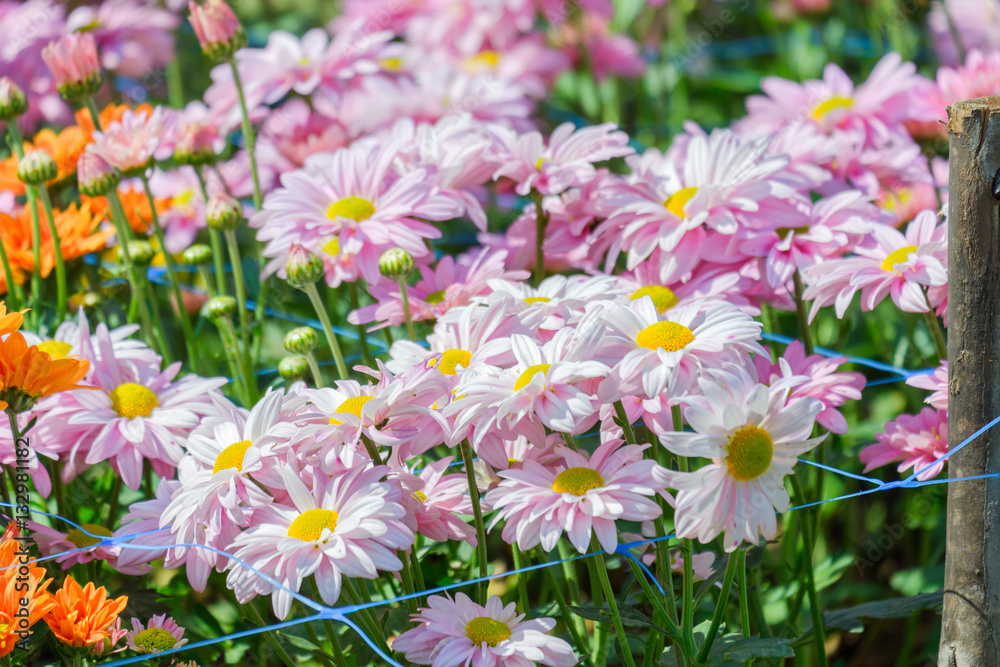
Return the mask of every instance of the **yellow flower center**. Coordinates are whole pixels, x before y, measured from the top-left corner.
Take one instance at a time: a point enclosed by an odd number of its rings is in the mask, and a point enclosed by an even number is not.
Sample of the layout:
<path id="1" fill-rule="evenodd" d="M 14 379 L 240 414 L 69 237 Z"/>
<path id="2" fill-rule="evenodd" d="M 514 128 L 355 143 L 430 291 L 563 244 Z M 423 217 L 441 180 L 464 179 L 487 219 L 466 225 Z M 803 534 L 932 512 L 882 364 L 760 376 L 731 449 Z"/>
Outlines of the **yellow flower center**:
<path id="1" fill-rule="evenodd" d="M 767 431 L 757 426 L 748 425 L 738 428 L 729 438 L 726 461 L 729 473 L 733 477 L 740 481 L 750 481 L 760 476 L 768 470 L 773 456 L 773 440 Z"/>
<path id="2" fill-rule="evenodd" d="M 225 448 L 217 457 L 213 469 L 213 474 L 225 469 L 234 468 L 241 473 L 245 454 L 252 444 L 251 440 L 244 440 L 233 444 Z"/>
<path id="3" fill-rule="evenodd" d="M 604 486 L 605 482 L 602 476 L 595 470 L 584 467 L 573 467 L 565 470 L 559 474 L 553 482 L 552 489 L 559 493 L 570 493 L 577 496 L 583 496 L 590 490 Z"/>
<path id="4" fill-rule="evenodd" d="M 895 270 L 894 268 L 895 264 L 905 262 L 909 254 L 917 250 L 917 246 L 909 246 L 895 250 L 890 253 L 886 258 L 881 265 L 881 268 L 886 271 L 891 272 Z"/>
<path id="5" fill-rule="evenodd" d="M 177 641 L 170 632 L 162 628 L 149 628 L 142 631 L 136 635 L 133 641 L 137 648 L 139 653 L 156 653 L 173 648 L 177 643 Z"/>
<path id="6" fill-rule="evenodd" d="M 465 59 L 465 64 L 468 69 L 478 69 L 483 67 L 494 68 L 499 64 L 500 54 L 494 50 L 486 50 Z"/>
<path id="7" fill-rule="evenodd" d="M 422 490 L 418 490 L 412 494 L 416 499 L 423 503 L 427 500 L 426 494 Z"/>
<path id="8" fill-rule="evenodd" d="M 340 253 L 340 247 L 339 238 L 334 237 L 322 246 L 322 250 L 332 256 L 337 257 Z"/>
<path id="9" fill-rule="evenodd" d="M 360 419 L 363 406 L 375 397 L 369 396 L 355 396 L 347 399 L 339 405 L 335 412 L 340 413 L 352 414 Z M 333 425 L 340 425 L 344 423 L 331 417 L 329 423 Z"/>
<path id="10" fill-rule="evenodd" d="M 306 541 L 317 541 L 322 535 L 323 529 L 327 528 L 332 532 L 336 529 L 338 517 L 337 511 L 322 509 L 310 509 L 300 514 L 288 527 L 287 536 Z"/>
<path id="11" fill-rule="evenodd" d="M 159 404 L 156 394 L 146 387 L 132 383 L 125 383 L 114 389 L 110 394 L 113 410 L 121 417 L 131 419 L 138 416 L 147 417 Z"/>
<path id="12" fill-rule="evenodd" d="M 490 647 L 495 647 L 501 642 L 507 640 L 511 635 L 511 630 L 506 624 L 486 616 L 480 616 L 472 619 L 466 626 L 465 631 L 467 636 L 476 647 L 480 646 L 484 642 Z"/>
<path id="13" fill-rule="evenodd" d="M 464 369 L 469 366 L 471 359 L 471 352 L 459 349 L 449 349 L 442 353 L 441 360 L 438 368 L 442 374 L 456 375 L 456 366 L 461 365 Z"/>
<path id="14" fill-rule="evenodd" d="M 638 333 L 636 341 L 640 347 L 654 350 L 660 348 L 670 351 L 678 351 L 696 339 L 691 330 L 684 326 L 674 322 L 663 321 L 651 324 Z"/>
<path id="15" fill-rule="evenodd" d="M 539 364 L 528 367 L 519 377 L 515 383 L 514 390 L 517 391 L 528 385 L 536 374 L 539 373 L 546 374 L 552 364 Z"/>
<path id="16" fill-rule="evenodd" d="M 105 527 L 93 524 L 86 523 L 81 525 L 82 529 L 75 528 L 67 533 L 65 539 L 78 548 L 84 548 L 96 545 L 102 541 L 101 538 L 92 536 L 93 535 L 99 535 L 103 537 L 110 537 L 113 533 Z M 84 531 L 93 534 L 88 535 Z"/>
<path id="17" fill-rule="evenodd" d="M 679 218 L 686 218 L 685 206 L 698 192 L 698 187 L 688 187 L 680 190 L 670 196 L 664 203 L 665 208 Z"/>
<path id="18" fill-rule="evenodd" d="M 383 70 L 391 72 L 397 72 L 401 70 L 402 60 L 397 57 L 392 57 L 390 58 L 383 58 L 378 61 Z"/>
<path id="19" fill-rule="evenodd" d="M 356 197 L 347 197 L 331 204 L 327 210 L 326 217 L 333 220 L 339 217 L 360 221 L 370 218 L 375 211 L 373 204 L 366 200 Z"/>
<path id="20" fill-rule="evenodd" d="M 844 109 L 853 107 L 853 99 L 837 96 L 829 99 L 821 103 L 814 108 L 812 114 L 813 120 L 820 121 L 829 113 L 837 109 Z"/>
<path id="21" fill-rule="evenodd" d="M 66 342 L 52 340 L 41 343 L 37 345 L 37 349 L 47 354 L 54 359 L 64 359 L 69 352 L 72 346 Z"/>
<path id="22" fill-rule="evenodd" d="M 658 311 L 662 314 L 672 307 L 676 305 L 679 301 L 674 292 L 665 286 L 652 285 L 640 288 L 631 295 L 631 300 L 635 300 L 645 296 L 650 296 Z"/>
<path id="23" fill-rule="evenodd" d="M 531 297 L 528 297 L 523 300 L 530 305 L 532 305 L 536 303 L 540 303 L 549 302 L 551 299 L 547 297 L 539 296 L 535 296 Z"/>
<path id="24" fill-rule="evenodd" d="M 535 166 L 536 170 L 540 171 L 542 167 L 542 165 L 546 158 L 540 157 L 537 161 Z"/>
<path id="25" fill-rule="evenodd" d="M 428 295 L 424 300 L 427 304 L 432 305 L 436 305 L 442 302 L 445 298 L 446 294 L 445 290 L 439 290 Z"/>

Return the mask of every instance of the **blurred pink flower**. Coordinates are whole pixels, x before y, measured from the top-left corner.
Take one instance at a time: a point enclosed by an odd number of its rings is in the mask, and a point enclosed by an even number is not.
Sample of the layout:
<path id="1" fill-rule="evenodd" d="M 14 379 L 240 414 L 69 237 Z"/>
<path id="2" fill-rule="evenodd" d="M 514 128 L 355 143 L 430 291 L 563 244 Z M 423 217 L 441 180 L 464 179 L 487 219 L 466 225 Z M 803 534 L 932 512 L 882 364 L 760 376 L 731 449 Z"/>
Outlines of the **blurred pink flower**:
<path id="1" fill-rule="evenodd" d="M 138 79 L 164 66 L 174 58 L 174 32 L 180 23 L 180 18 L 152 3 L 139 0 L 104 0 L 97 5 L 82 5 L 73 10 L 67 18 L 67 30 L 91 34 L 96 41 L 103 68 L 122 75 Z"/>
<path id="2" fill-rule="evenodd" d="M 876 434 L 877 443 L 864 448 L 859 455 L 861 462 L 866 464 L 864 473 L 896 461 L 900 461 L 897 471 L 901 473 L 912 468 L 918 480 L 922 481 L 936 477 L 942 470 L 946 461 L 941 458 L 948 453 L 948 412 L 926 407 L 917 415 L 902 415 L 895 420 L 886 424 L 885 433 Z"/>

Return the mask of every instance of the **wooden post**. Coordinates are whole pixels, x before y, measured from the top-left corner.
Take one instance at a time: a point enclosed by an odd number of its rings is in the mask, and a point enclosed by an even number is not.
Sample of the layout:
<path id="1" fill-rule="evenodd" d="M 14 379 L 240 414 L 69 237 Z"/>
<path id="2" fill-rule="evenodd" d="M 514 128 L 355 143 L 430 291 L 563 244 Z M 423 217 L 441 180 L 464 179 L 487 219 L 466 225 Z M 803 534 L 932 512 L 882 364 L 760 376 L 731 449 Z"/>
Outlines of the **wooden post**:
<path id="1" fill-rule="evenodd" d="M 1000 95 L 957 102 L 950 108 L 948 125 L 950 158 L 949 217 L 949 443 L 952 448 L 1000 413 L 1000 231 L 998 227 L 998 203 L 993 194 L 995 176 L 1000 165 Z M 942 629 L 938 667 L 1000 667 L 1000 479 L 949 483 L 947 502 L 947 542 Z M 949 458 L 948 477 L 956 478 L 1000 472 L 1000 427 L 994 428 Z"/>

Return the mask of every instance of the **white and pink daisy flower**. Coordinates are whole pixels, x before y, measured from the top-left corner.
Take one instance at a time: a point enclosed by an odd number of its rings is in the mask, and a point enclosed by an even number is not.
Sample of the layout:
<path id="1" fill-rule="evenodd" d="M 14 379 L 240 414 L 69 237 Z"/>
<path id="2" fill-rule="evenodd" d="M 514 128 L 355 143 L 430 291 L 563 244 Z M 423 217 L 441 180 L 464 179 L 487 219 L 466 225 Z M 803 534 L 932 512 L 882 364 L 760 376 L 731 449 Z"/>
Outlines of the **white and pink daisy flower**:
<path id="1" fill-rule="evenodd" d="M 131 618 L 132 630 L 126 634 L 126 641 L 129 648 L 140 654 L 153 654 L 180 647 L 189 641 L 183 638 L 185 629 L 177 624 L 173 618 L 162 614 L 153 616 L 145 626 L 136 618 Z"/>
<path id="2" fill-rule="evenodd" d="M 911 376 L 906 381 L 907 385 L 934 392 L 924 401 L 936 410 L 947 411 L 948 405 L 948 361 L 944 360 L 931 374 L 922 374 Z"/>
<path id="3" fill-rule="evenodd" d="M 403 501 L 412 501 L 414 505 L 413 511 L 417 524 L 417 533 L 431 540 L 443 543 L 451 540 L 466 541 L 475 546 L 476 542 L 475 529 L 457 515 L 471 516 L 473 511 L 467 478 L 464 473 L 445 474 L 454 457 L 446 457 L 427 465 L 415 476 L 411 476 L 419 487 Z"/>
<path id="4" fill-rule="evenodd" d="M 937 215 L 932 211 L 923 211 L 907 226 L 905 235 L 892 227 L 886 225 L 874 226 L 869 235 L 871 245 L 864 243 L 855 246 L 855 257 L 828 260 L 803 271 L 803 279 L 809 285 L 802 297 L 813 302 L 809 315 L 810 322 L 822 307 L 834 305 L 837 317 L 841 319 L 856 294 L 860 290 L 862 311 L 871 311 L 888 295 L 902 311 L 918 313 L 931 311 L 926 294 L 926 289 L 947 284 L 947 221 L 937 225 Z"/>
<path id="5" fill-rule="evenodd" d="M 922 409 L 918 415 L 902 415 L 895 420 L 886 424 L 885 433 L 876 434 L 877 443 L 864 448 L 858 456 L 865 465 L 864 473 L 899 460 L 897 471 L 901 473 L 911 468 L 919 481 L 931 479 L 940 474 L 946 462 L 944 458 L 948 452 L 948 412 L 927 407 Z"/>
<path id="6" fill-rule="evenodd" d="M 378 257 L 387 247 L 400 247 L 419 258 L 429 254 L 424 240 L 440 237 L 441 231 L 423 220 L 448 220 L 462 213 L 452 200 L 441 195 L 425 182 L 426 172 L 418 169 L 396 178 L 390 169 L 398 152 L 399 142 L 390 141 L 380 144 L 364 140 L 330 154 L 318 154 L 308 159 L 305 168 L 286 173 L 281 180 L 283 186 L 265 197 L 262 211 L 250 219 L 250 225 L 258 229 L 257 239 L 267 243 L 263 254 L 272 260 L 265 266 L 264 275 L 275 273 L 284 278 L 285 265 L 292 243 L 299 243 L 324 259 L 327 283 L 332 287 L 361 277 L 371 284 L 383 279 L 378 269 Z"/>
<path id="7" fill-rule="evenodd" d="M 604 331 L 593 326 L 584 333 L 567 327 L 559 330 L 550 341 L 540 344 L 527 336 L 515 333 L 510 340 L 516 363 L 515 367 L 491 372 L 487 367 L 474 374 L 463 374 L 455 390 L 458 397 L 444 411 L 446 415 L 455 417 L 452 436 L 455 443 L 472 432 L 471 441 L 476 446 L 491 430 L 510 440 L 522 434 L 532 441 L 543 441 L 546 428 L 566 433 L 582 433 L 597 421 L 597 405 L 593 395 L 600 378 L 606 377 L 609 367 L 592 359 L 593 351 L 599 348 Z"/>
<path id="8" fill-rule="evenodd" d="M 667 432 L 659 436 L 666 449 L 680 456 L 712 459 L 710 463 L 693 472 L 670 472 L 667 486 L 678 490 L 675 502 L 675 526 L 678 537 L 695 538 L 705 545 L 722 533 L 725 551 L 732 552 L 744 541 L 758 545 L 760 535 L 771 540 L 777 531 L 776 512 L 787 512 L 791 503 L 783 482 L 784 477 L 793 473 L 797 457 L 819 445 L 827 436 L 811 438 L 813 426 L 822 406 L 819 400 L 807 397 L 793 402 L 788 401 L 788 387 L 758 385 L 744 370 L 699 380 L 700 395 L 687 397 L 683 411 L 684 419 L 694 432 Z"/>
<path id="9" fill-rule="evenodd" d="M 486 494 L 485 502 L 497 512 L 489 529 L 504 521 L 502 536 L 506 542 L 527 550 L 539 545 L 546 551 L 551 551 L 564 533 L 578 551 L 584 553 L 589 550 L 593 536 L 607 553 L 614 553 L 618 546 L 617 521 L 648 521 L 660 516 L 661 509 L 655 498 L 658 494 L 668 497 L 664 490 L 667 471 L 641 453 L 651 445 L 623 445 L 623 441 L 615 439 L 600 445 L 590 457 L 565 447 L 557 448 L 556 453 L 562 459 L 559 463 L 546 467 L 528 459 L 518 468 L 497 472 L 503 481 Z"/>
<path id="10" fill-rule="evenodd" d="M 113 568 L 121 549 L 116 545 L 101 545 L 102 539 L 112 536 L 112 532 L 103 526 L 95 524 L 85 523 L 66 532 L 59 531 L 33 521 L 27 521 L 33 540 L 38 544 L 41 554 L 45 556 L 55 556 L 54 560 L 67 570 L 74 565 L 98 560 L 107 561 Z"/>
<path id="11" fill-rule="evenodd" d="M 100 157 L 123 173 L 130 176 L 140 174 L 148 168 L 154 159 L 165 159 L 173 153 L 174 116 L 172 111 L 158 105 L 151 113 L 146 110 L 137 111 L 129 110 L 125 111 L 120 120 L 114 121 L 102 131 L 95 131 L 92 150 Z"/>
<path id="12" fill-rule="evenodd" d="M 271 595 L 274 613 L 282 620 L 287 616 L 293 599 L 289 591 L 276 587 L 258 576 L 257 571 L 265 573 L 290 590 L 298 591 L 304 579 L 313 575 L 323 602 L 331 606 L 339 599 L 343 577 L 375 579 L 380 571 L 398 571 L 403 565 L 394 552 L 411 547 L 415 536 L 404 520 L 407 515 L 405 507 L 388 499 L 395 491 L 390 483 L 380 481 L 389 471 L 384 465 L 354 470 L 332 479 L 316 475 L 311 490 L 290 467 L 282 467 L 281 473 L 290 503 L 275 503 L 254 512 L 252 526 L 232 541 L 233 555 L 250 564 L 253 571 L 231 560 L 227 583 L 242 604 L 259 594 Z"/>
<path id="13" fill-rule="evenodd" d="M 129 508 L 128 512 L 121 520 L 121 527 L 116 530 L 113 535 L 121 550 L 117 562 L 113 564 L 114 569 L 124 574 L 133 575 L 141 575 L 152 571 L 151 562 L 161 559 L 167 554 L 167 550 L 176 543 L 176 538 L 168 528 L 160 529 L 160 520 L 163 512 L 169 504 L 172 496 L 180 487 L 180 482 L 176 480 L 161 480 L 157 486 L 155 499 L 133 503 Z M 204 590 L 204 582 L 200 588 L 195 590 Z M 187 569 L 191 581 L 191 569 Z"/>
<path id="14" fill-rule="evenodd" d="M 577 663 L 577 657 L 568 642 L 547 634 L 555 628 L 556 620 L 549 618 L 525 620 L 525 614 L 517 614 L 514 601 L 504 606 L 499 596 L 491 596 L 483 607 L 462 593 L 457 593 L 454 600 L 436 595 L 428 597 L 428 607 L 411 617 L 418 626 L 399 635 L 393 642 L 392 649 L 404 653 L 407 661 L 423 665 L 466 667 L 492 667 L 542 665 L 553 667 L 571 667 Z"/>
<path id="15" fill-rule="evenodd" d="M 619 399 L 624 395 L 644 393 L 646 398 L 654 398 L 663 391 L 677 397 L 693 387 L 704 365 L 716 369 L 726 362 L 743 363 L 750 353 L 762 353 L 763 349 L 758 342 L 761 326 L 742 310 L 731 306 L 717 305 L 703 309 L 703 302 L 697 301 L 685 306 L 677 306 L 661 314 L 651 295 L 645 295 L 624 306 L 613 303 L 602 309 L 594 309 L 580 329 L 598 326 L 606 327 L 607 331 L 602 348 L 594 354 L 613 367 L 612 372 L 601 386 L 599 396 L 608 402 Z"/>
<path id="16" fill-rule="evenodd" d="M 533 190 L 545 195 L 559 194 L 568 188 L 585 184 L 596 176 L 595 163 L 631 154 L 635 151 L 628 145 L 628 136 L 612 123 L 578 129 L 571 123 L 564 123 L 554 130 L 547 145 L 539 131 L 532 131 L 522 134 L 500 127 L 495 128 L 502 165 L 494 172 L 494 179 L 505 177 L 515 181 L 517 194 L 526 195 Z"/>

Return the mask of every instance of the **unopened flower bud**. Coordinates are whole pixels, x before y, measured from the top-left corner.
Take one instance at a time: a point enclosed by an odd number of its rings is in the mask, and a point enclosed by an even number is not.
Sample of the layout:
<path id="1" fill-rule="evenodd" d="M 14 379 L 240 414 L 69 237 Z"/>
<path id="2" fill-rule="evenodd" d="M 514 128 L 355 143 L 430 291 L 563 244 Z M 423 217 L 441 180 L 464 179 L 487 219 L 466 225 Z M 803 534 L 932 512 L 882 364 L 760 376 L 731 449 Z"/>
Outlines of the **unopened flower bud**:
<path id="1" fill-rule="evenodd" d="M 82 194 L 92 197 L 104 196 L 114 190 L 121 178 L 119 173 L 102 157 L 91 150 L 89 145 L 77 162 L 77 174 L 79 189 Z"/>
<path id="2" fill-rule="evenodd" d="M 237 306 L 235 298 L 228 296 L 218 296 L 210 299 L 205 303 L 202 312 L 207 318 L 214 321 L 224 318 L 230 317 L 236 312 Z"/>
<path id="3" fill-rule="evenodd" d="M 181 125 L 177 130 L 174 148 L 174 159 L 180 164 L 200 165 L 214 163 L 217 157 L 215 150 L 215 143 L 218 137 L 218 129 L 208 123 L 190 122 Z"/>
<path id="4" fill-rule="evenodd" d="M 303 355 L 293 355 L 284 358 L 279 362 L 278 369 L 280 376 L 286 380 L 293 381 L 304 378 L 309 371 L 309 367 L 308 360 Z"/>
<path id="5" fill-rule="evenodd" d="M 319 345 L 319 339 L 315 330 L 310 327 L 305 326 L 294 329 L 288 332 L 284 338 L 283 344 L 285 349 L 290 353 L 303 354 L 313 350 Z"/>
<path id="6" fill-rule="evenodd" d="M 224 193 L 220 193 L 211 196 L 206 205 L 206 219 L 208 227 L 216 230 L 227 231 L 236 229 L 242 220 L 242 207 L 235 199 Z"/>
<path id="7" fill-rule="evenodd" d="M 27 99 L 23 90 L 9 78 L 5 76 L 0 78 L 0 121 L 7 121 L 15 119 L 22 115 L 28 109 Z"/>
<path id="8" fill-rule="evenodd" d="M 229 60 L 237 50 L 245 46 L 247 42 L 246 33 L 238 19 L 224 0 L 208 0 L 201 7 L 193 1 L 189 2 L 189 19 L 198 39 L 204 54 L 213 61 Z"/>
<path id="9" fill-rule="evenodd" d="M 144 240 L 135 240 L 127 243 L 127 248 L 132 262 L 136 267 L 144 268 L 149 266 L 156 254 L 156 252 L 149 242 Z"/>
<path id="10" fill-rule="evenodd" d="M 382 253 L 379 259 L 379 270 L 382 275 L 394 281 L 405 280 L 414 271 L 415 265 L 412 254 L 401 248 L 395 247 L 387 250 Z"/>
<path id="11" fill-rule="evenodd" d="M 324 274 L 323 261 L 316 255 L 300 244 L 292 243 L 286 265 L 286 273 L 288 282 L 293 286 L 300 287 L 317 282 Z"/>
<path id="12" fill-rule="evenodd" d="M 74 32 L 51 43 L 42 50 L 42 57 L 55 79 L 60 95 L 69 102 L 89 97 L 101 88 L 102 78 L 94 35 L 88 32 Z"/>
<path id="13" fill-rule="evenodd" d="M 55 178 L 58 171 L 57 164 L 49 154 L 43 149 L 35 149 L 23 157 L 18 164 L 17 174 L 19 179 L 26 184 L 39 185 Z"/>
<path id="14" fill-rule="evenodd" d="M 210 247 L 204 244 L 194 244 L 187 248 L 183 253 L 183 258 L 186 263 L 198 266 L 208 264 L 212 259 L 212 251 Z"/>

